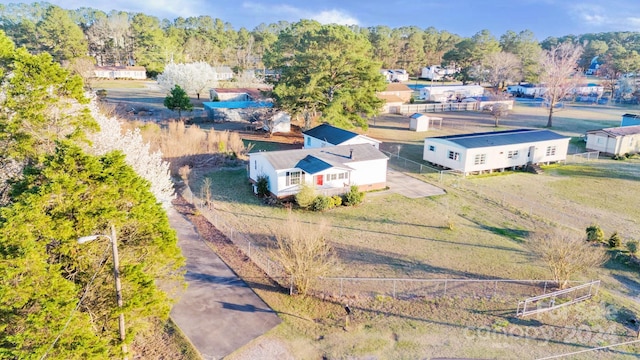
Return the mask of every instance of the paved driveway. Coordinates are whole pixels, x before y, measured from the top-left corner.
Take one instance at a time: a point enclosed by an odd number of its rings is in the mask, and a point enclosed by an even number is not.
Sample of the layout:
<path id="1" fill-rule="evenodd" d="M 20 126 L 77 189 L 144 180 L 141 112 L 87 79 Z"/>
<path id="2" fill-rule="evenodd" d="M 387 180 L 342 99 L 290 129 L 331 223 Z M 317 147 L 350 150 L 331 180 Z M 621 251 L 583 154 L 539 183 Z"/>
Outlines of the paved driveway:
<path id="1" fill-rule="evenodd" d="M 171 208 L 168 212 L 170 224 L 177 232 L 179 244 L 186 259 L 186 273 L 185 277 L 188 287 L 171 311 L 171 317 L 199 352 L 205 360 L 222 358 L 256 338 L 280 323 L 280 319 L 242 280 L 237 277 L 203 241 L 191 223 L 175 210 Z"/>
<path id="2" fill-rule="evenodd" d="M 444 190 L 428 183 L 419 180 L 394 170 L 389 169 L 387 173 L 387 186 L 389 187 L 389 191 L 394 192 L 409 198 L 416 198 L 439 195 L 445 194 Z"/>

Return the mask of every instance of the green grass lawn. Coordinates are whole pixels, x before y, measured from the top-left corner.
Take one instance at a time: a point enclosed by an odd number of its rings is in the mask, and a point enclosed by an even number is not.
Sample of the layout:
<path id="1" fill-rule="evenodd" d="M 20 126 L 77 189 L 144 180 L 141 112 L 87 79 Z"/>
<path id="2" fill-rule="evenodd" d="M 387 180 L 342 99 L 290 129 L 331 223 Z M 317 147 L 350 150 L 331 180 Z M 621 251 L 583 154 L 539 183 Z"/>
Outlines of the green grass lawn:
<path id="1" fill-rule="evenodd" d="M 625 239 L 640 238 L 640 160 L 602 161 L 545 167 L 545 174 L 507 173 L 464 178 L 447 178 L 441 183 L 434 176 L 411 174 L 446 189 L 447 195 L 412 200 L 389 192 L 368 193 L 360 206 L 339 208 L 321 213 L 294 210 L 302 220 L 312 224 L 328 221 L 332 227 L 329 238 L 339 260 L 331 275 L 349 277 L 542 279 L 551 276 L 544 264 L 533 255 L 528 244 L 529 235 L 562 227 L 583 235 L 586 226 L 597 222 L 608 234 L 617 230 Z M 640 294 L 638 269 L 613 257 L 602 269 L 593 269 L 575 277 L 583 280 L 598 278 L 603 281 L 601 294 L 595 300 L 525 319 L 514 318 L 516 302 L 509 300 L 463 297 L 417 299 L 410 302 L 395 300 L 383 295 L 373 298 L 346 297 L 354 310 L 350 325 L 345 329 L 343 304 L 331 299 L 281 295 L 261 288 L 255 291 L 280 314 L 285 322 L 260 340 L 281 342 L 296 358 L 426 358 L 438 356 L 492 358 L 533 358 L 576 351 L 635 339 L 635 330 L 628 321 L 640 308 L 632 298 Z M 287 209 L 265 205 L 251 193 L 245 169 L 215 171 L 210 174 L 215 207 L 238 230 L 253 237 L 257 246 L 266 250 L 274 248 L 273 236 L 286 227 Z M 397 116 L 381 119 L 367 131 L 368 135 L 386 140 L 382 147 L 420 163 L 422 155 L 422 140 L 428 135 L 494 129 L 491 119 L 483 119 L 481 114 L 452 114 L 449 124 L 428 134 L 411 132 L 403 128 L 406 119 Z M 613 124 L 603 115 L 595 115 L 572 110 L 559 114 L 553 129 L 577 137 L 583 130 Z M 589 353 L 583 359 L 636 359 L 640 346 L 627 346 L 604 352 Z M 505 127 L 546 124 L 543 111 L 536 111 L 504 121 Z M 272 144 L 256 144 L 256 148 L 269 150 Z M 245 350 L 240 350 L 233 358 L 241 359 Z"/>

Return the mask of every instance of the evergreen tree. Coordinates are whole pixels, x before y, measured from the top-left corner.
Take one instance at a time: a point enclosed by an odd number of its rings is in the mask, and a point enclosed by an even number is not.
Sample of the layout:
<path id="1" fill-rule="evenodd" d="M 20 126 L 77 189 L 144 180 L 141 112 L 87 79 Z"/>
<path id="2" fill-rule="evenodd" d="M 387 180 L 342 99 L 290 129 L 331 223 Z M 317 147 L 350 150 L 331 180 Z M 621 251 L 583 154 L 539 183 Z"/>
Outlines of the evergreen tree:
<path id="1" fill-rule="evenodd" d="M 188 95 L 179 85 L 175 85 L 171 90 L 169 94 L 164 100 L 164 106 L 173 111 L 178 111 L 178 117 L 181 118 L 181 111 L 185 110 L 190 111 L 194 108 Z"/>

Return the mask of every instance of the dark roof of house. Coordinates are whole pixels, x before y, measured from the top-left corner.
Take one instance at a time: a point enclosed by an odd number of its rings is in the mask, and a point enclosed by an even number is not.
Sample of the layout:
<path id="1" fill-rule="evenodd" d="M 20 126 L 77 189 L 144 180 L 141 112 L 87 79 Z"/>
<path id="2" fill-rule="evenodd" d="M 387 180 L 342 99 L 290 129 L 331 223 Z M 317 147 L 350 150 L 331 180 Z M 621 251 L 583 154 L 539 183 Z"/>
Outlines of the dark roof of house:
<path id="1" fill-rule="evenodd" d="M 303 134 L 322 140 L 334 145 L 338 145 L 342 143 L 355 137 L 359 136 L 359 134 L 339 128 L 332 126 L 328 124 L 322 124 L 318 126 L 309 130 L 303 132 Z"/>
<path id="2" fill-rule="evenodd" d="M 386 159 L 388 158 L 371 144 L 356 144 L 352 145 L 335 146 L 320 148 L 289 150 L 262 152 L 258 153 L 264 156 L 276 170 L 299 168 L 310 174 L 314 174 L 332 167 L 347 169 L 351 168 L 348 164 L 364 161 Z"/>
<path id="3" fill-rule="evenodd" d="M 640 134 L 640 125 L 635 125 L 631 126 L 617 127 L 611 128 L 607 128 L 599 130 L 595 130 L 587 131 L 587 134 L 592 133 L 603 132 L 610 136 L 614 136 L 614 137 L 631 135 Z"/>
<path id="4" fill-rule="evenodd" d="M 623 114 L 622 117 L 633 118 L 640 118 L 640 115 L 636 114 L 632 114 L 628 113 L 627 114 Z"/>
<path id="5" fill-rule="evenodd" d="M 516 129 L 514 130 L 466 134 L 452 135 L 448 136 L 434 137 L 434 139 L 441 139 L 450 141 L 466 148 L 475 148 L 499 146 L 524 143 L 562 139 L 568 139 L 570 138 L 548 130 L 528 129 Z"/>

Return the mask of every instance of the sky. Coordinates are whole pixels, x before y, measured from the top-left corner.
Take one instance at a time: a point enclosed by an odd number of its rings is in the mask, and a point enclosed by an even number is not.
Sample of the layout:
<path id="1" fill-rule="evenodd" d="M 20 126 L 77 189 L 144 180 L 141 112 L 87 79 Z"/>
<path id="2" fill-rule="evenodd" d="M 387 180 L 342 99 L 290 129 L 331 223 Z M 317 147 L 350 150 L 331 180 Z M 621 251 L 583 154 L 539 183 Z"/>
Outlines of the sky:
<path id="1" fill-rule="evenodd" d="M 313 19 L 323 23 L 338 23 L 365 27 L 384 25 L 394 28 L 405 26 L 417 26 L 424 29 L 430 27 L 467 37 L 487 28 L 497 39 L 508 30 L 516 31 L 531 30 L 539 41 L 551 36 L 558 37 L 565 35 L 617 31 L 640 31 L 640 1 L 634 0 L 442 0 L 435 1 L 425 0 L 214 0 L 49 0 L 48 2 L 66 9 L 76 9 L 82 7 L 91 7 L 107 12 L 115 9 L 130 12 L 139 12 L 170 20 L 180 17 L 207 15 L 231 23 L 236 30 L 242 27 L 252 30 L 261 23 L 274 23 L 282 20 L 293 22 L 303 19 Z M 17 1 L 0 0 L 2 4 L 21 2 Z"/>

